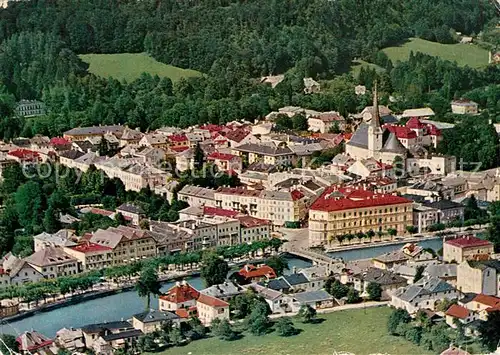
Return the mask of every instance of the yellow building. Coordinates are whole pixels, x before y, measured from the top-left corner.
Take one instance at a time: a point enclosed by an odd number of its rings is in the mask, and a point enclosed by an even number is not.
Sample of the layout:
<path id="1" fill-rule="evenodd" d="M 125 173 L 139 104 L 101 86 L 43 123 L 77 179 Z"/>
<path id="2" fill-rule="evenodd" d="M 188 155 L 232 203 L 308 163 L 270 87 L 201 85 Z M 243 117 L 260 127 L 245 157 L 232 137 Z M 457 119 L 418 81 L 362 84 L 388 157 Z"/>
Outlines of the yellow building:
<path id="1" fill-rule="evenodd" d="M 500 274 L 500 261 L 496 260 L 487 260 L 483 261 L 463 261 L 457 268 L 457 289 L 464 293 L 473 292 L 471 293 L 499 296 L 499 282 L 498 277 Z"/>
<path id="2" fill-rule="evenodd" d="M 229 320 L 229 303 L 228 303 L 217 298 L 200 293 L 196 301 L 196 305 L 199 319 L 204 326 L 208 326 L 216 319 L 224 319 Z"/>
<path id="3" fill-rule="evenodd" d="M 112 265 L 113 261 L 113 257 L 112 256 L 113 252 L 112 248 L 87 241 L 78 245 L 69 247 L 64 247 L 64 251 L 68 254 L 75 258 L 81 263 L 83 271 L 100 270 Z"/>
<path id="4" fill-rule="evenodd" d="M 462 237 L 444 241 L 443 246 L 443 260 L 446 262 L 452 262 L 461 263 L 466 260 L 477 260 L 478 258 L 487 259 L 494 251 L 493 245 L 491 242 L 472 236 L 466 236 Z"/>
<path id="5" fill-rule="evenodd" d="M 156 310 L 151 309 L 151 310 L 138 314 L 134 315 L 132 318 L 132 324 L 134 328 L 140 330 L 145 334 L 151 333 L 158 330 L 160 330 L 164 322 L 170 321 L 177 326 L 180 324 L 180 318 L 175 313 L 171 312 L 164 312 Z"/>
<path id="6" fill-rule="evenodd" d="M 336 240 L 338 236 L 349 234 L 365 233 L 371 230 L 375 232 L 386 232 L 390 229 L 395 229 L 399 235 L 406 233 L 406 227 L 412 224 L 412 201 L 396 195 L 375 193 L 360 186 L 354 187 L 346 187 L 332 186 L 326 190 L 311 206 L 309 210 L 309 238 L 310 246 L 316 246 L 323 245 Z"/>

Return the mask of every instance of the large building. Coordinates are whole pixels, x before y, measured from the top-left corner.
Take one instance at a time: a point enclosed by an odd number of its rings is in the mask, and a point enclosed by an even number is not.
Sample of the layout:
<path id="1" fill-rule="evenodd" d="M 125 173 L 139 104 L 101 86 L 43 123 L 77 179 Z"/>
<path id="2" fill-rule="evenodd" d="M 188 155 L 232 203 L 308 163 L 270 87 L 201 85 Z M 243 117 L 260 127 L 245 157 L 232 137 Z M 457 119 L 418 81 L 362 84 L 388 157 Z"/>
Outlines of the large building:
<path id="1" fill-rule="evenodd" d="M 461 263 L 466 260 L 475 260 L 482 257 L 485 258 L 489 258 L 489 255 L 493 254 L 494 250 L 493 244 L 491 242 L 472 236 L 467 236 L 444 241 L 443 246 L 443 262 L 452 262 Z"/>
<path id="2" fill-rule="evenodd" d="M 327 189 L 323 193 L 311 206 L 309 210 L 309 240 L 310 246 L 324 245 L 335 240 L 337 236 L 348 234 L 365 233 L 371 230 L 375 232 L 385 232 L 389 229 L 395 229 L 399 235 L 406 232 L 406 227 L 413 224 L 412 209 L 412 201 L 402 197 L 390 194 L 377 194 L 360 186 L 354 187 L 341 187 L 334 185 Z"/>
<path id="3" fill-rule="evenodd" d="M 482 261 L 464 261 L 457 266 L 457 289 L 464 293 L 473 292 L 471 293 L 499 296 L 500 294 L 500 261 L 496 260 L 486 260 Z"/>
<path id="4" fill-rule="evenodd" d="M 65 252 L 62 247 L 47 247 L 36 252 L 25 259 L 26 262 L 47 278 L 56 278 L 62 276 L 69 276 L 78 274 L 79 272 L 78 260 Z"/>

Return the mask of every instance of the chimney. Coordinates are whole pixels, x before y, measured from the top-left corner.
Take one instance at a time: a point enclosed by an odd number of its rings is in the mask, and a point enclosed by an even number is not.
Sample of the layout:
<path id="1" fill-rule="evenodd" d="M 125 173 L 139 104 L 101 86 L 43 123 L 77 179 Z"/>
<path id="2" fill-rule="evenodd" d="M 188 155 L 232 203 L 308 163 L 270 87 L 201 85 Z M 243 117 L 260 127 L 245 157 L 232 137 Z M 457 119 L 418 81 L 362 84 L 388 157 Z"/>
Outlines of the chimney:
<path id="1" fill-rule="evenodd" d="M 187 286 L 187 284 L 186 280 L 182 280 L 181 285 L 183 286 Z"/>
<path id="2" fill-rule="evenodd" d="M 176 287 L 180 287 L 180 285 L 181 285 L 179 281 L 176 281 L 176 285 L 175 283 Z"/>
<path id="3" fill-rule="evenodd" d="M 297 269 L 295 265 L 292 270 L 294 275 L 295 274 L 297 273 Z"/>

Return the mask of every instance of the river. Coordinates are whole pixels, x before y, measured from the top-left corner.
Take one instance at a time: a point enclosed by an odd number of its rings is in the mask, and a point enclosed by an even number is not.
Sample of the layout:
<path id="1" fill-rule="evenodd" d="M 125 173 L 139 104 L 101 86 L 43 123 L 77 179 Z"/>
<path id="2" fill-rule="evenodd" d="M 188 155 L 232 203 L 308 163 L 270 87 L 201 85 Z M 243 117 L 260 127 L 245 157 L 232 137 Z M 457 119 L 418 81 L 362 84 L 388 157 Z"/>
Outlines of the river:
<path id="1" fill-rule="evenodd" d="M 97 299 L 91 300 L 45 312 L 38 313 L 30 317 L 0 325 L 0 333 L 19 334 L 25 331 L 34 329 L 49 337 L 54 337 L 56 332 L 63 327 L 73 327 L 77 328 L 88 324 L 127 319 L 138 313 L 144 311 L 145 299 L 139 297 L 135 291 L 131 290 Z M 388 245 L 384 246 L 376 246 L 368 248 L 330 253 L 331 257 L 342 257 L 345 261 L 370 258 L 401 247 L 401 245 Z M 289 274 L 294 268 L 302 268 L 310 266 L 310 262 L 295 258 L 289 258 Z M 419 244 L 426 248 L 437 250 L 442 247 L 442 239 L 426 240 Z M 203 283 L 200 277 L 194 277 L 187 280 L 195 289 L 203 289 Z M 174 282 L 163 284 L 162 291 L 166 291 L 173 286 Z M 157 308 L 157 302 L 156 298 L 151 301 L 152 307 Z"/>

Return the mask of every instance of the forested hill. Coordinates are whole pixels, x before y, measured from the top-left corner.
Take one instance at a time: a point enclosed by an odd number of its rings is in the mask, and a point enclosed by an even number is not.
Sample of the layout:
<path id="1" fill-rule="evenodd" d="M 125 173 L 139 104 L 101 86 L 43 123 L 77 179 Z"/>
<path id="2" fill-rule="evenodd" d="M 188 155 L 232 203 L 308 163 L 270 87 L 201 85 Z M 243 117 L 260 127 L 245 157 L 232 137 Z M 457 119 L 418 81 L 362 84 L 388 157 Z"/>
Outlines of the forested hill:
<path id="1" fill-rule="evenodd" d="M 65 43 L 74 53 L 113 53 L 146 51 L 160 61 L 185 68 L 196 69 L 206 73 L 231 66 L 244 75 L 253 77 L 284 72 L 294 66 L 305 75 L 325 77 L 348 68 L 351 58 L 371 56 L 376 50 L 412 36 L 416 36 L 444 43 L 452 41 L 450 29 L 467 34 L 479 32 L 485 22 L 495 15 L 488 0 L 302 0 L 194 0 L 190 1 L 168 0 L 35 0 L 12 3 L 7 9 L 0 10 L 0 42 L 20 32 L 42 32 Z"/>

